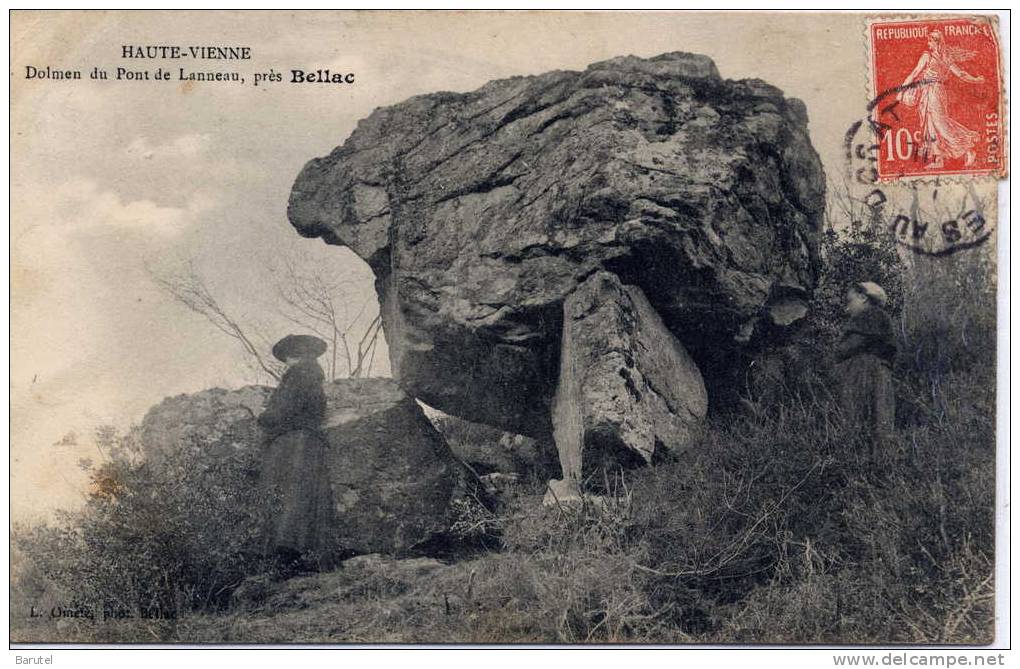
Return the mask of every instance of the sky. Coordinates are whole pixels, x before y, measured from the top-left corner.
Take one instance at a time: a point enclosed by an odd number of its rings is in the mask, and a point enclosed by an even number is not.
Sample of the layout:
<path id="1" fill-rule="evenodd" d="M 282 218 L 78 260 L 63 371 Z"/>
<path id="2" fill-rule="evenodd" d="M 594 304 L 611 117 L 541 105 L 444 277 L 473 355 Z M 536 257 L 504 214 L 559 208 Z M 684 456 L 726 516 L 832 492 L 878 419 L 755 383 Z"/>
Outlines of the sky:
<path id="1" fill-rule="evenodd" d="M 811 138 L 830 176 L 841 173 L 843 132 L 865 112 L 867 85 L 863 19 L 853 14 L 613 14 L 533 12 L 499 13 L 266 13 L 15 12 L 12 21 L 11 198 L 11 507 L 14 520 L 33 520 L 77 503 L 86 480 L 77 460 L 95 455 L 88 436 L 97 425 L 112 424 L 124 430 L 164 397 L 218 386 L 230 388 L 267 380 L 254 372 L 236 343 L 168 296 L 150 276 L 191 260 L 228 312 L 273 339 L 292 330 L 280 316 L 274 286 L 282 258 L 291 258 L 305 271 L 349 279 L 352 310 L 368 300 L 367 320 L 377 311 L 370 269 L 347 249 L 300 238 L 286 222 L 286 204 L 292 183 L 305 162 L 337 147 L 372 109 L 427 92 L 472 90 L 492 79 L 572 68 L 622 55 L 650 56 L 677 50 L 710 55 L 724 78 L 761 78 L 806 102 Z M 150 69 L 165 63 L 122 60 L 122 44 L 239 45 L 251 47 L 252 59 L 238 66 L 247 83 L 74 81 L 25 80 L 26 66 L 81 70 L 85 78 L 92 67 Z M 354 85 L 287 84 L 291 68 L 356 73 Z M 285 82 L 256 88 L 250 84 L 253 72 L 281 72 Z M 383 347 L 373 373 L 389 374 Z M 79 438 L 58 444 L 71 431 Z"/>

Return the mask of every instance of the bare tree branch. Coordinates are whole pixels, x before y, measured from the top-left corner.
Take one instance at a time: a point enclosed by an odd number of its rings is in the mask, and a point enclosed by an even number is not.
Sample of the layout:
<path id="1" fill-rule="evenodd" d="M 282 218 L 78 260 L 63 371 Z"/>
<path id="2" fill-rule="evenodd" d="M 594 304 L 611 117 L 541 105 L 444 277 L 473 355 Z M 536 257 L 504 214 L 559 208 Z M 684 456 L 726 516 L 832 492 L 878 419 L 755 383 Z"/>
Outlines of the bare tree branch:
<path id="1" fill-rule="evenodd" d="M 257 367 L 278 381 L 281 377 L 280 366 L 262 354 L 264 347 L 257 345 L 253 339 L 259 335 L 253 334 L 230 315 L 211 292 L 193 263 L 190 259 L 180 271 L 174 272 L 157 273 L 150 268 L 149 273 L 154 282 L 165 290 L 185 307 L 202 316 L 217 329 L 238 342 L 248 357 L 256 363 Z"/>
<path id="2" fill-rule="evenodd" d="M 379 333 L 381 330 L 381 315 L 377 315 L 373 320 L 358 344 L 357 351 L 357 365 L 350 375 L 353 378 L 360 378 L 363 374 L 367 376 L 371 368 L 371 365 L 374 360 L 374 350 Z M 367 371 L 364 367 L 365 360 L 371 355 Z"/>
<path id="3" fill-rule="evenodd" d="M 315 333 L 329 344 L 329 378 L 334 379 L 341 375 L 356 377 L 369 372 L 374 358 L 376 336 L 380 325 L 378 317 L 372 320 L 361 334 L 357 350 L 352 350 L 350 336 L 360 330 L 361 319 L 372 299 L 363 299 L 353 319 L 349 317 L 354 283 L 345 279 L 335 279 L 318 272 L 303 271 L 293 259 L 285 256 L 279 260 L 278 268 L 274 272 L 278 278 L 274 287 L 280 301 L 279 312 L 287 321 Z"/>

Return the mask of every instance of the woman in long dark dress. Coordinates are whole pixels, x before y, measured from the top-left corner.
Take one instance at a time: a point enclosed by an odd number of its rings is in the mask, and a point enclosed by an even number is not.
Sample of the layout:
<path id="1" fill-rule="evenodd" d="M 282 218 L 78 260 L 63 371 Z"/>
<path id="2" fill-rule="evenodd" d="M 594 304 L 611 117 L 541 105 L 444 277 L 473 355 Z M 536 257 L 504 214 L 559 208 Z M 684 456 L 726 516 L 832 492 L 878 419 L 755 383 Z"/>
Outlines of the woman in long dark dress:
<path id="1" fill-rule="evenodd" d="M 848 317 L 836 347 L 836 357 L 842 385 L 840 395 L 844 415 L 869 437 L 873 460 L 889 456 L 886 451 L 894 428 L 895 406 L 892 367 L 897 351 L 892 322 L 883 308 L 887 302 L 887 295 L 881 287 L 872 282 L 863 282 L 848 290 L 846 310 Z"/>
<path id="2" fill-rule="evenodd" d="M 260 484 L 267 499 L 273 500 L 275 512 L 269 520 L 264 537 L 264 550 L 285 573 L 320 564 L 329 557 L 333 513 L 331 492 L 327 474 L 326 453 L 328 446 L 319 429 L 325 411 L 324 374 L 316 359 L 326 351 L 326 343 L 317 338 L 305 335 L 288 335 L 273 347 L 273 355 L 287 364 L 287 369 L 257 422 L 265 431 L 267 441 L 261 461 Z"/>

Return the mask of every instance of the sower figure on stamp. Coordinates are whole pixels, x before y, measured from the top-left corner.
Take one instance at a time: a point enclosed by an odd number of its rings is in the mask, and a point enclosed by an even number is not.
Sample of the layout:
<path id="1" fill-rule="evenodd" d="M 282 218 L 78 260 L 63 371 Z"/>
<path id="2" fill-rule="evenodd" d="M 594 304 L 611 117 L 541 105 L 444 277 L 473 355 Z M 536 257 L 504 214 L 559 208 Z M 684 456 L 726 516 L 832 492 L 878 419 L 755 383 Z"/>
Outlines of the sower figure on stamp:
<path id="1" fill-rule="evenodd" d="M 927 164 L 924 169 L 943 169 L 945 159 L 964 156 L 964 167 L 972 166 L 976 158 L 974 148 L 982 138 L 979 133 L 966 127 L 951 117 L 946 82 L 952 75 L 967 83 L 978 84 L 985 82 L 983 76 L 973 76 L 961 69 L 959 64 L 976 55 L 973 51 L 947 45 L 941 31 L 933 31 L 928 38 L 928 50 L 922 54 L 915 67 L 902 83 L 903 88 L 915 83 L 915 88 L 907 88 L 896 95 L 898 100 L 909 106 L 917 105 L 923 141 L 919 150 Z"/>
<path id="2" fill-rule="evenodd" d="M 885 291 L 874 282 L 862 282 L 848 290 L 846 310 L 848 318 L 836 347 L 839 377 L 841 383 L 840 398 L 844 414 L 852 423 L 864 430 L 869 438 L 872 458 L 884 457 L 894 428 L 895 402 L 892 373 L 892 365 L 897 351 L 891 319 L 883 308 L 888 300 Z"/>
<path id="3" fill-rule="evenodd" d="M 327 348 L 326 343 L 316 337 L 304 335 L 287 335 L 273 346 L 273 355 L 287 364 L 286 371 L 257 421 L 266 433 L 267 442 L 261 462 L 260 483 L 267 499 L 279 498 L 278 512 L 269 520 L 264 539 L 264 552 L 276 561 L 282 575 L 286 576 L 300 569 L 314 567 L 328 556 L 330 549 L 328 532 L 332 525 L 332 497 L 327 474 L 326 453 L 328 446 L 319 429 L 325 411 L 324 374 L 317 361 Z"/>

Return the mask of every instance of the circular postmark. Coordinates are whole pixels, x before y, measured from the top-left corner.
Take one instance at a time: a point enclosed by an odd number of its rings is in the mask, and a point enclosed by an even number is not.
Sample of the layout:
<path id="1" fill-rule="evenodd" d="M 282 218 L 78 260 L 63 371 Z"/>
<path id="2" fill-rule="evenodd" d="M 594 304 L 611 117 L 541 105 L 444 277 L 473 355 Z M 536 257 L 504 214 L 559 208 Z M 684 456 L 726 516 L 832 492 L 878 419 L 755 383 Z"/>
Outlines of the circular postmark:
<path id="1" fill-rule="evenodd" d="M 885 90 L 868 103 L 865 116 L 851 124 L 844 135 L 844 155 L 849 189 L 871 215 L 872 220 L 880 220 L 887 226 L 896 243 L 915 253 L 936 257 L 943 257 L 984 244 L 993 235 L 993 226 L 985 214 L 989 206 L 979 194 L 972 181 L 954 181 L 947 183 L 937 176 L 928 181 L 890 182 L 881 178 L 878 167 L 879 153 L 896 128 L 897 96 L 905 91 L 924 85 L 923 80 Z"/>

